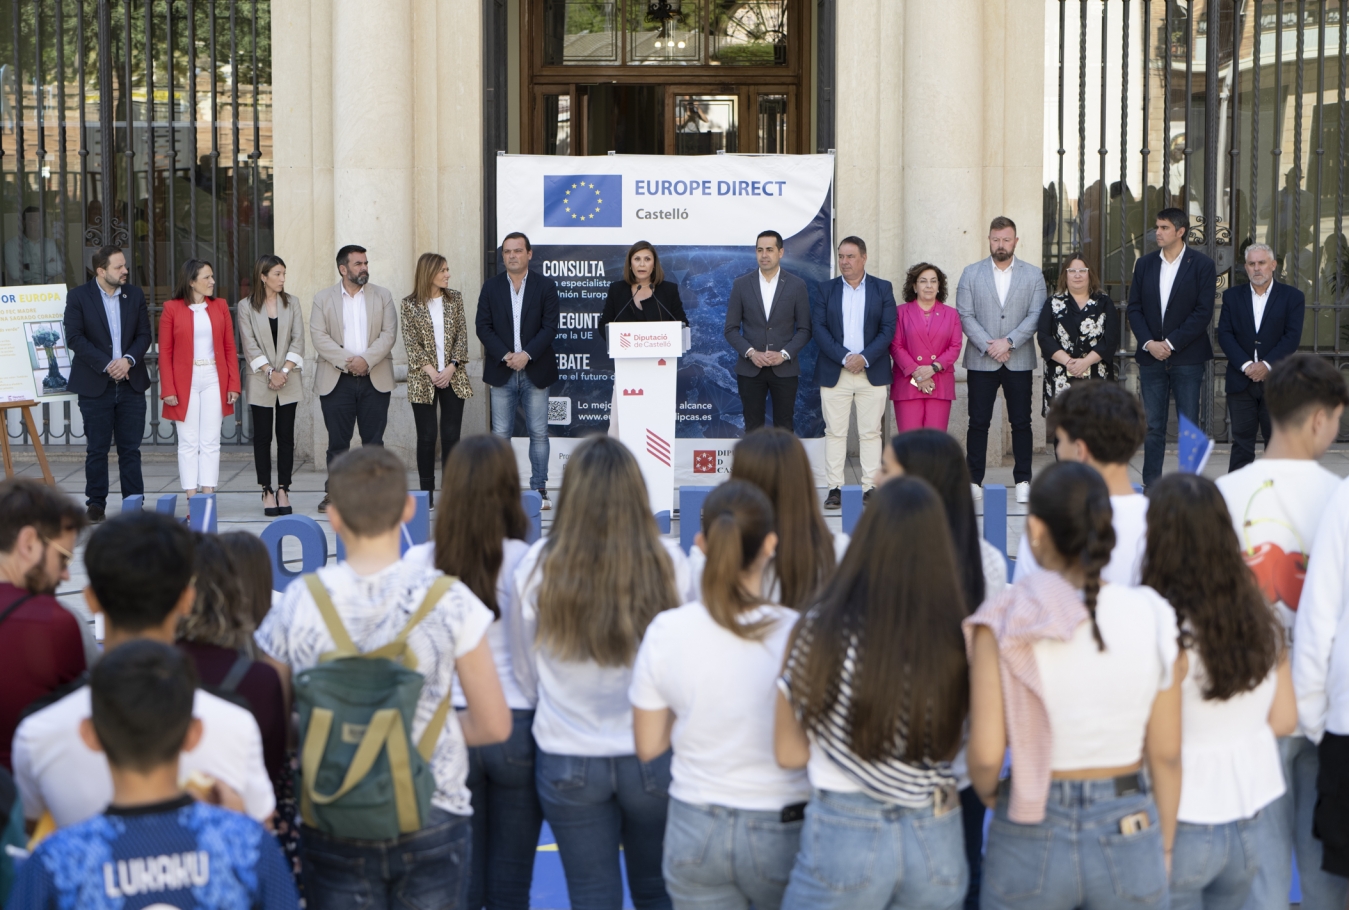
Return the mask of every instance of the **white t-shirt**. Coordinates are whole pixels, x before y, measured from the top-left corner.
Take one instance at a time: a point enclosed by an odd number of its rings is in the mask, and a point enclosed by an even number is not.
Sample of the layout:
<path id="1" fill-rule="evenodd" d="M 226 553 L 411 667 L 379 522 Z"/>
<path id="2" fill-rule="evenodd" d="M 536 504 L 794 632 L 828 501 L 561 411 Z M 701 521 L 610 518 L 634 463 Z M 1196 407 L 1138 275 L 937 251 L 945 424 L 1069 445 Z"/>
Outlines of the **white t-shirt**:
<path id="1" fill-rule="evenodd" d="M 1116 537 L 1116 543 L 1109 562 L 1101 573 L 1102 582 L 1129 587 L 1140 584 L 1142 561 L 1145 553 L 1147 528 L 1146 519 L 1148 500 L 1144 495 L 1136 493 L 1110 497 L 1113 513 L 1112 524 Z M 1041 569 L 1031 552 L 1028 534 L 1023 534 L 1019 544 L 1013 582 L 1018 581 Z"/>
<path id="2" fill-rule="evenodd" d="M 22 721 L 15 734 L 13 748 L 14 775 L 27 819 L 36 820 L 47 810 L 61 829 L 101 813 L 113 799 L 113 785 L 105 754 L 89 749 L 79 734 L 80 722 L 91 716 L 91 691 L 86 685 Z M 179 766 L 180 781 L 199 771 L 228 785 L 242 796 L 248 816 L 262 822 L 275 810 L 275 795 L 263 761 L 261 734 L 252 714 L 243 708 L 199 689 L 194 696 L 193 715 L 202 721 L 202 738 L 195 749 L 181 754 Z"/>
<path id="3" fill-rule="evenodd" d="M 629 693 L 633 671 L 631 666 L 607 667 L 592 661 L 569 661 L 555 658 L 543 647 L 534 651 L 538 685 L 538 701 L 532 729 L 538 748 L 551 754 L 593 757 L 625 756 L 635 754 Z M 515 578 L 523 619 L 530 629 L 528 640 L 534 642 L 533 630 L 537 623 L 537 601 L 542 571 L 535 571 L 546 540 L 540 540 L 533 545 L 520 562 Z M 691 601 L 689 561 L 675 540 L 661 538 L 673 561 L 676 589 L 683 602 Z"/>
<path id="4" fill-rule="evenodd" d="M 633 707 L 653 711 L 668 709 L 675 715 L 671 739 L 674 750 L 670 796 L 689 804 L 722 806 L 753 811 L 773 811 L 809 799 L 809 784 L 803 771 L 779 768 L 773 751 L 776 683 L 786 645 L 798 614 L 787 607 L 766 605 L 741 614 L 746 624 L 769 618 L 774 623 L 760 641 L 739 637 L 715 622 L 702 603 L 696 601 L 658 615 L 647 630 L 634 665 L 629 695 Z"/>
<path id="5" fill-rule="evenodd" d="M 487 637 L 507 704 L 512 710 L 534 710 L 534 702 L 524 693 L 514 673 L 511 641 L 515 591 L 513 579 L 515 570 L 530 546 L 522 540 L 508 538 L 503 541 L 503 555 L 496 586 L 496 599 L 500 616 L 488 628 Z M 403 554 L 403 560 L 434 571 L 434 542 L 428 542 L 410 548 Z M 453 686 L 453 706 L 462 710 L 467 704 L 456 675 Z"/>
<path id="6" fill-rule="evenodd" d="M 1052 735 L 1052 767 L 1056 772 L 1130 765 L 1142 759 L 1144 736 L 1156 695 L 1171 686 L 1174 664 L 1179 652 L 1176 616 L 1170 604 L 1151 588 L 1106 584 L 1100 589 L 1095 613 L 1105 649 L 1100 651 L 1092 633 L 1091 623 L 1084 619 L 1069 641 L 1040 639 L 1033 646 Z"/>
<path id="7" fill-rule="evenodd" d="M 374 574 L 361 576 L 343 562 L 317 570 L 352 641 L 364 652 L 389 644 L 420 605 L 440 572 L 401 560 Z M 417 705 L 411 738 L 415 744 L 446 694 L 452 691 L 456 660 L 476 648 L 494 620 L 491 612 L 462 582 L 456 582 L 428 615 L 407 636 L 408 645 L 425 680 Z M 336 648 L 303 577 L 291 582 L 280 604 L 271 610 L 255 634 L 255 642 L 264 653 L 287 665 L 297 674 L 318 664 L 321 656 Z M 456 714 L 450 711 L 430 763 L 436 787 L 431 804 L 453 814 L 471 816 L 470 794 L 465 784 L 468 767 L 467 749 Z"/>
<path id="8" fill-rule="evenodd" d="M 701 579 L 706 563 L 706 555 L 695 545 L 688 555 L 691 574 L 692 595 L 689 600 L 701 599 Z M 763 584 L 764 596 L 776 603 L 781 597 L 781 583 L 775 571 L 775 563 L 771 560 L 764 571 Z M 842 531 L 837 531 L 832 533 L 836 564 L 841 563 L 850 541 L 850 536 Z"/>

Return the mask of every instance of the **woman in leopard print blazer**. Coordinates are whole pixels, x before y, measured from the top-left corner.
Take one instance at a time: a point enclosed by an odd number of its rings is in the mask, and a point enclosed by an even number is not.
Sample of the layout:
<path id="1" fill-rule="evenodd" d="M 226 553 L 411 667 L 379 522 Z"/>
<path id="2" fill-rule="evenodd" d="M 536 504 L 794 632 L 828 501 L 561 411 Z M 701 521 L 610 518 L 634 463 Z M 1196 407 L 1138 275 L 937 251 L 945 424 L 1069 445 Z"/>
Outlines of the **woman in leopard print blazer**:
<path id="1" fill-rule="evenodd" d="M 445 257 L 434 253 L 424 253 L 419 258 L 415 272 L 414 292 L 401 302 L 403 334 L 408 360 L 408 396 L 412 406 L 417 435 L 417 460 L 421 489 L 433 493 L 435 488 L 436 406 L 440 406 L 439 434 L 441 445 L 441 465 L 460 438 L 464 401 L 472 395 L 468 374 L 468 336 L 462 297 L 459 291 L 448 288 L 450 271 Z"/>

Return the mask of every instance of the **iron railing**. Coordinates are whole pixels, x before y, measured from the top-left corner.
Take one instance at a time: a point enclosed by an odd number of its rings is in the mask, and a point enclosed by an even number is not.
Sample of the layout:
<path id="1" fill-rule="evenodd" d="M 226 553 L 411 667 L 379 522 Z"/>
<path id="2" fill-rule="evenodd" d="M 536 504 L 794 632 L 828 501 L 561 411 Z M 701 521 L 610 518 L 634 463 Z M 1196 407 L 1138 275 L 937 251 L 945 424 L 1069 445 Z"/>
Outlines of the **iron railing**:
<path id="1" fill-rule="evenodd" d="M 180 265 L 191 257 L 213 262 L 219 294 L 234 304 L 248 294 L 252 262 L 272 249 L 272 195 L 270 0 L 8 0 L 0 8 L 0 249 L 23 228 L 22 212 L 32 206 L 40 216 L 41 243 L 54 239 L 62 255 L 64 280 L 70 288 L 92 278 L 91 255 L 104 244 L 124 249 L 133 281 L 144 288 L 156 339 L 161 308 L 173 290 Z M 45 444 L 70 444 L 83 437 L 78 411 L 68 402 L 42 405 L 41 435 Z M 160 416 L 157 347 L 146 357 L 152 378 L 146 445 L 174 444 L 173 424 Z M 223 429 L 224 444 L 251 442 L 248 408 L 240 407 Z M 27 432 L 16 424 L 14 438 L 27 443 Z M 4 275 L 5 284 L 23 284 L 22 276 Z"/>

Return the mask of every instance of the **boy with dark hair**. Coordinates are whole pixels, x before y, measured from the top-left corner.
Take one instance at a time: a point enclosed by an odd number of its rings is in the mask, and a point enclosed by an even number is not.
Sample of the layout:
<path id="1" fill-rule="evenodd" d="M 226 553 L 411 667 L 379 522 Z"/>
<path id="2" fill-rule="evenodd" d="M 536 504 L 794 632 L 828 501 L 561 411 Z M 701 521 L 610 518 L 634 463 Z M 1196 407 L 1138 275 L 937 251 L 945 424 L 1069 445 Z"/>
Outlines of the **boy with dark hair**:
<path id="1" fill-rule="evenodd" d="M 386 819 L 361 806 L 347 807 L 339 797 L 305 809 L 300 841 L 306 897 L 317 907 L 348 905 L 350 892 L 373 894 L 377 907 L 396 903 L 456 906 L 466 903 L 471 835 L 467 746 L 502 742 L 511 734 L 512 718 L 501 689 L 486 634 L 495 616 L 464 584 L 429 567 L 400 559 L 401 525 L 415 514 L 401 459 L 382 447 L 363 447 L 336 458 L 330 468 L 328 519 L 346 547 L 346 560 L 293 583 L 254 635 L 258 648 L 278 664 L 300 675 L 296 687 L 304 761 L 315 773 L 303 775 L 299 787 L 304 795 L 322 779 L 324 789 L 333 789 L 346 772 L 338 773 L 331 783 L 321 773 L 340 757 L 343 746 L 326 735 L 312 736 L 322 709 L 350 753 L 377 719 L 337 717 L 344 704 L 318 705 L 324 691 L 338 699 L 343 679 L 389 672 L 386 665 L 401 656 L 400 674 L 412 668 L 422 679 L 409 729 L 400 721 L 381 749 L 403 751 L 402 765 L 418 767 L 415 756 L 420 753 L 431 777 L 427 812 L 408 794 L 413 824 L 404 828 L 401 804 L 397 826 L 387 839 L 367 834 Z M 456 673 L 468 709 L 445 714 Z M 393 759 L 371 772 L 387 774 L 398 793 L 398 773 Z M 389 661 L 351 659 L 385 655 Z"/>
<path id="2" fill-rule="evenodd" d="M 1335 439 L 1349 395 L 1343 377 L 1331 362 L 1313 354 L 1294 354 L 1271 366 L 1264 388 L 1273 431 L 1262 458 L 1215 481 L 1226 501 L 1246 559 L 1270 604 L 1276 604 L 1293 651 L 1294 688 L 1299 698 L 1300 729 L 1279 740 L 1286 792 L 1260 812 L 1256 826 L 1257 849 L 1261 859 L 1246 906 L 1255 910 L 1286 906 L 1292 875 L 1292 853 L 1296 852 L 1305 910 L 1343 910 L 1349 891 L 1348 868 L 1342 865 L 1333 876 L 1329 847 L 1323 867 L 1323 840 L 1333 826 L 1316 811 L 1319 778 L 1341 769 L 1319 760 L 1317 743 L 1327 729 L 1349 734 L 1349 726 L 1327 725 L 1326 660 L 1335 644 L 1335 616 L 1343 614 L 1342 568 L 1347 550 L 1342 526 L 1348 500 L 1340 478 L 1317 463 Z M 1349 835 L 1342 821 L 1334 825 Z"/>
<path id="3" fill-rule="evenodd" d="M 187 910 L 230 910 L 241 907 L 282 910 L 298 907 L 294 883 L 275 840 L 256 822 L 240 814 L 196 801 L 179 786 L 179 754 L 197 748 L 203 736 L 203 722 L 193 716 L 196 678 L 191 659 L 167 644 L 142 639 L 123 645 L 98 663 L 91 674 L 91 716 L 80 722 L 79 736 L 90 750 L 103 753 L 111 770 L 114 791 L 111 806 L 103 813 L 58 832 L 44 842 L 21 870 L 13 896 L 14 906 L 34 910 L 171 907 Z"/>
<path id="4" fill-rule="evenodd" d="M 1132 487 L 1129 463 L 1142 443 L 1146 432 L 1146 419 L 1138 398 L 1119 385 L 1103 381 L 1076 382 L 1055 397 L 1047 421 L 1047 431 L 1055 440 L 1058 460 L 1085 463 L 1095 468 L 1106 482 L 1111 498 L 1116 544 L 1109 563 L 1101 573 L 1103 581 L 1134 587 L 1139 583 L 1142 555 L 1145 548 L 1147 499 Z M 1040 569 L 1030 551 L 1028 537 L 1023 535 L 1018 550 L 1014 582 Z"/>
<path id="5" fill-rule="evenodd" d="M 171 517 L 149 511 L 120 515 L 98 527 L 90 537 L 83 557 L 90 583 L 83 592 L 92 611 L 105 614 L 105 658 L 130 642 L 147 639 L 173 645 L 179 620 L 190 612 L 196 595 L 192 577 L 194 542 L 191 532 Z M 74 824 L 100 813 L 113 797 L 113 781 L 104 753 L 89 747 L 79 736 L 79 724 L 91 715 L 90 687 L 84 686 L 23 719 L 15 733 L 13 748 L 14 773 L 28 820 L 35 821 L 48 811 L 59 828 Z M 261 735 L 249 711 L 204 691 L 196 691 L 194 713 L 204 724 L 200 748 L 186 750 L 182 758 L 183 774 L 200 773 L 219 785 L 228 802 L 241 800 L 240 808 L 259 821 L 270 817 L 275 807 L 275 796 L 263 762 Z"/>

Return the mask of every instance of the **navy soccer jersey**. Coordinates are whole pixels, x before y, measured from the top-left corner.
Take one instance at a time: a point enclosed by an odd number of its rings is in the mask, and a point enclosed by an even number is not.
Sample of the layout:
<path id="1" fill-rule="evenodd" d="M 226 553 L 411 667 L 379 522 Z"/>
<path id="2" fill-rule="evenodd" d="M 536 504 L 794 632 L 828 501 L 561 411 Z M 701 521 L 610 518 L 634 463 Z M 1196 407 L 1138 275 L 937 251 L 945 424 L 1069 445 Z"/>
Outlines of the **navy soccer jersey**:
<path id="1" fill-rule="evenodd" d="M 106 813 L 60 831 L 48 838 L 22 867 L 9 907 L 31 910 L 256 910 L 296 910 L 297 894 L 277 843 L 260 825 L 243 815 L 197 802 L 185 796 L 171 802 L 125 810 L 110 808 Z"/>

